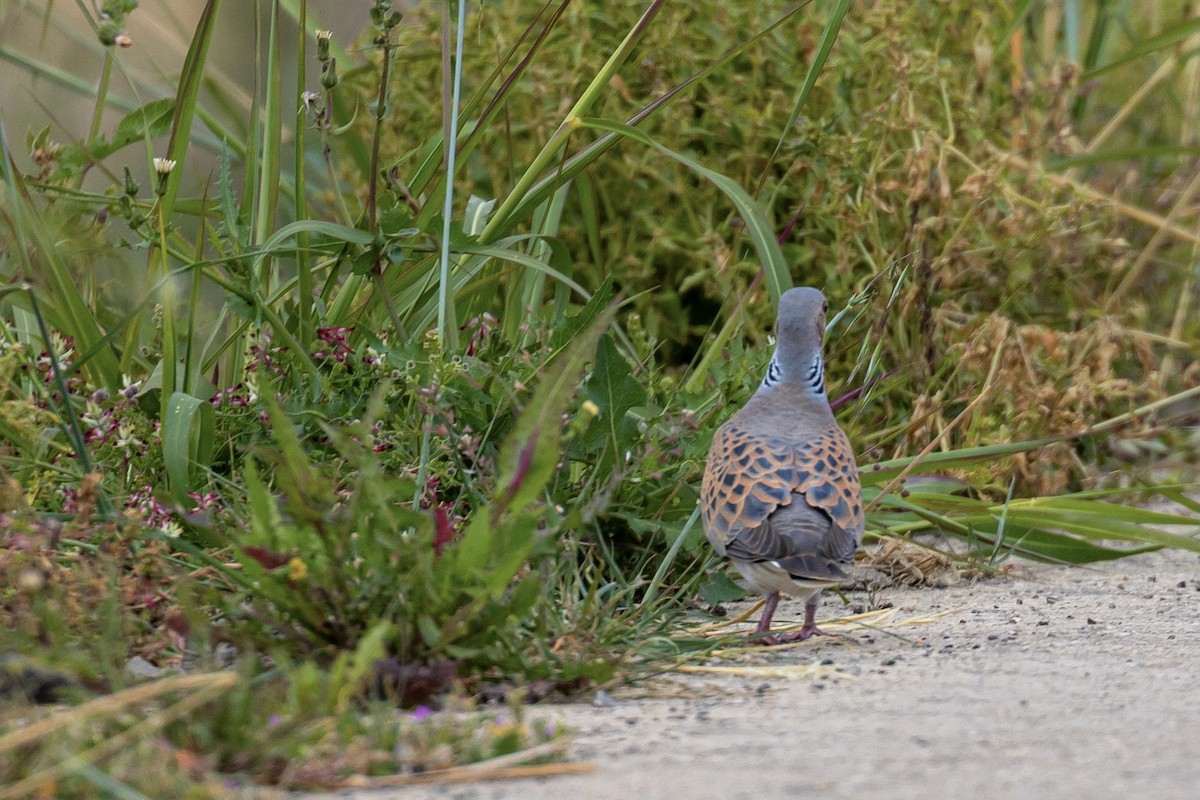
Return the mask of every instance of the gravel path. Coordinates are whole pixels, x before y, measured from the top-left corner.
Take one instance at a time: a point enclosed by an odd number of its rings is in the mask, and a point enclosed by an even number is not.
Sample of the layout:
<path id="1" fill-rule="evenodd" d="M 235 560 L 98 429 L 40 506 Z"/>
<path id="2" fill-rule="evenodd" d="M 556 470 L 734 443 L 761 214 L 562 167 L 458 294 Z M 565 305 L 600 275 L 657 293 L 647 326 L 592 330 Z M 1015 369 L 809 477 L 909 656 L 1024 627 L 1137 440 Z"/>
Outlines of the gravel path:
<path id="1" fill-rule="evenodd" d="M 821 639 L 790 649 L 723 662 L 761 668 L 754 677 L 698 675 L 676 676 L 651 688 L 615 693 L 610 705 L 581 704 L 539 709 L 576 730 L 572 758 L 596 765 L 589 775 L 493 783 L 419 787 L 337 795 L 362 800 L 453 798 L 462 800 L 719 798 L 725 800 L 816 797 L 827 798 L 1138 798 L 1194 800 L 1200 796 L 1200 555 L 1162 551 L 1085 569 L 1017 565 L 1012 576 L 944 589 L 889 589 L 881 597 L 895 605 L 895 615 L 877 631 L 854 631 L 840 641 Z M 841 613 L 837 598 L 825 600 L 819 620 Z M 780 619 L 800 618 L 800 604 L 781 605 Z M 944 615 L 909 627 L 895 623 L 947 611 Z M 780 677 L 765 669 L 790 664 L 796 674 Z"/>

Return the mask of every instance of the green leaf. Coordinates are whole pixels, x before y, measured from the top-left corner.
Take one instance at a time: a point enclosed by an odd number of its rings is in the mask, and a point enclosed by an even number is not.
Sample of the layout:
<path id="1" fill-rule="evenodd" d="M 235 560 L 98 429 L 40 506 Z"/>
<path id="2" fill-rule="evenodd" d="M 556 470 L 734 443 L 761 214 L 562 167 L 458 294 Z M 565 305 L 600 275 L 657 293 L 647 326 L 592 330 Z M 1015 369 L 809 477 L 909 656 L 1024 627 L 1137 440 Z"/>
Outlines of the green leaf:
<path id="1" fill-rule="evenodd" d="M 82 157 L 88 161 L 99 161 L 132 143 L 160 137 L 169 131 L 175 104 L 174 98 L 163 98 L 148 103 L 128 113 L 117 125 L 110 140 L 100 139 L 94 142 L 83 152 L 83 147 L 70 147 L 64 157 L 71 158 L 70 151 L 79 149 Z"/>
<path id="2" fill-rule="evenodd" d="M 1177 24 L 1170 25 L 1164 32 L 1138 42 L 1126 51 L 1104 65 L 1085 71 L 1081 77 L 1081 81 L 1088 81 L 1129 62 L 1184 41 L 1193 34 L 1200 31 L 1200 17 L 1194 17 Z"/>
<path id="3" fill-rule="evenodd" d="M 540 574 L 532 574 L 516 585 L 511 591 L 511 596 L 509 602 L 509 613 L 518 619 L 526 618 L 543 594 L 544 579 Z"/>
<path id="4" fill-rule="evenodd" d="M 425 644 L 430 647 L 437 647 L 442 640 L 442 631 L 429 615 L 422 614 L 417 616 L 417 627 Z"/>
<path id="5" fill-rule="evenodd" d="M 281 523 L 277 508 L 265 482 L 260 475 L 256 460 L 247 458 L 243 473 L 243 480 L 245 485 L 249 511 L 250 533 L 248 544 L 256 544 L 275 549 L 277 545 L 277 537 L 275 533 Z"/>
<path id="6" fill-rule="evenodd" d="M 585 395 L 599 408 L 599 414 L 590 424 L 583 438 L 583 447 L 592 452 L 604 449 L 599 468 L 602 474 L 607 472 L 633 444 L 638 435 L 636 421 L 629 416 L 629 410 L 647 402 L 646 389 L 633 377 L 629 364 L 617 349 L 610 336 L 606 335 L 600 340 L 593 369 L 585 385 Z"/>
<path id="7" fill-rule="evenodd" d="M 1085 493 L 1068 496 L 1035 498 L 996 505 L 969 497 L 945 494 L 912 494 L 906 499 L 889 493 L 884 499 L 883 508 L 902 509 L 911 513 L 900 515 L 878 512 L 872 516 L 875 523 L 898 533 L 926 528 L 922 521 L 969 542 L 991 546 L 1000 554 L 1070 563 L 1085 563 L 1115 558 L 1167 546 L 1200 552 L 1200 537 L 1165 532 L 1158 525 L 1186 525 L 1200 535 L 1200 524 L 1193 518 L 1100 501 Z M 867 486 L 863 496 L 872 501 L 878 494 L 877 488 Z M 1131 542 L 1133 547 L 1114 547 L 1108 543 L 1116 541 Z"/>
<path id="8" fill-rule="evenodd" d="M 1200 539 L 1184 535 L 1168 533 L 1150 525 L 1143 525 L 1100 514 L 1055 513 L 1046 509 L 1024 509 L 1009 507 L 1008 519 L 1015 523 L 1041 527 L 1055 528 L 1087 538 L 1099 540 L 1121 540 L 1146 543 L 1200 552 Z"/>
<path id="9" fill-rule="evenodd" d="M 747 596 L 748 592 L 745 588 L 734 581 L 723 572 L 713 574 L 709 580 L 700 586 L 699 592 L 703 600 L 711 605 L 739 600 Z"/>
<path id="10" fill-rule="evenodd" d="M 444 558 L 439 564 L 439 570 L 452 569 L 455 576 L 467 576 L 476 571 L 494 569 L 495 573 L 490 580 L 492 590 L 509 582 L 532 546 L 532 522 L 521 513 L 540 495 L 557 465 L 562 432 L 561 417 L 574 393 L 580 377 L 603 331 L 611 324 L 614 311 L 610 308 L 574 339 L 559 356 L 550 361 L 534 394 L 514 425 L 513 430 L 501 448 L 498 462 L 499 474 L 489 513 L 477 512 L 454 549 L 453 561 Z M 507 546 L 524 553 L 519 560 L 504 554 Z"/>
<path id="11" fill-rule="evenodd" d="M 490 242 L 508 233 L 518 220 L 525 219 L 552 194 L 567 182 L 576 179 L 619 141 L 617 133 L 606 133 L 557 164 L 553 171 L 538 179 L 521 198 L 503 225 L 497 226 L 487 235 L 480 237 L 483 242 Z M 769 37 L 808 6 L 804 2 L 794 5 L 765 28 L 720 54 L 711 62 L 698 71 L 668 89 L 653 101 L 627 119 L 627 124 L 636 126 L 685 95 L 687 90 L 707 79 L 749 52 L 755 46 Z"/>
<path id="12" fill-rule="evenodd" d="M 536 528 L 536 520 L 533 516 L 527 515 L 508 522 L 501 530 L 492 532 L 501 534 L 493 550 L 494 560 L 486 574 L 485 597 L 489 598 L 499 596 L 509 585 L 527 560 L 533 546 Z"/>
<path id="13" fill-rule="evenodd" d="M 581 310 L 573 315 L 566 317 L 562 325 L 554 330 L 551 335 L 550 345 L 552 351 L 557 351 L 568 343 L 585 328 L 593 322 L 596 318 L 611 302 L 614 296 L 613 279 L 609 274 Z"/>
<path id="14" fill-rule="evenodd" d="M 501 449 L 499 461 L 498 500 L 493 511 L 493 518 L 506 509 L 515 512 L 524 509 L 543 489 L 558 459 L 558 447 L 562 434 L 561 417 L 574 393 L 579 379 L 597 346 L 603 331 L 611 324 L 614 312 L 611 308 L 600 315 L 566 347 L 562 353 L 548 364 L 540 384 L 515 425 L 512 433 Z"/>
<path id="15" fill-rule="evenodd" d="M 163 98 L 148 103 L 126 115 L 116 126 L 112 139 L 105 144 L 107 150 L 106 155 L 132 143 L 158 137 L 168 133 L 174 112 L 175 98 Z"/>
<path id="16" fill-rule="evenodd" d="M 468 235 L 476 236 L 481 233 L 486 226 L 487 221 L 496 204 L 496 199 L 486 200 L 480 197 L 473 195 L 469 197 L 462 227 Z"/>
<path id="17" fill-rule="evenodd" d="M 346 700 L 357 697 L 359 692 L 368 684 L 374 675 L 376 663 L 388 656 L 387 643 L 394 636 L 395 630 L 393 623 L 387 619 L 375 623 L 362 635 L 351 657 L 349 668 L 345 677 L 345 688 L 350 690 L 343 695 Z"/>
<path id="18" fill-rule="evenodd" d="M 191 469 L 193 465 L 208 466 L 211 460 L 214 425 L 214 412 L 211 403 L 181 392 L 173 392 L 168 400 L 167 411 L 162 424 L 162 442 L 164 462 L 171 490 L 180 501 L 186 503 L 188 493 L 192 488 Z"/>

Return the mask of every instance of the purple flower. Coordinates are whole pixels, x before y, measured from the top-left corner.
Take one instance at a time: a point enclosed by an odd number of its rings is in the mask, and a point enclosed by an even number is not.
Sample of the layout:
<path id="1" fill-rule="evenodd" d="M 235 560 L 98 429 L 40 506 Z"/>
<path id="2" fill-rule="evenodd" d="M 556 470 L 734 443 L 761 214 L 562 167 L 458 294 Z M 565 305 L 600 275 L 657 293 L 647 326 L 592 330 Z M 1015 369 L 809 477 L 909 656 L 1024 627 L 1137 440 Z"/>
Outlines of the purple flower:
<path id="1" fill-rule="evenodd" d="M 414 721 L 423 721 L 431 717 L 432 711 L 430 707 L 423 705 L 418 705 L 408 716 Z"/>

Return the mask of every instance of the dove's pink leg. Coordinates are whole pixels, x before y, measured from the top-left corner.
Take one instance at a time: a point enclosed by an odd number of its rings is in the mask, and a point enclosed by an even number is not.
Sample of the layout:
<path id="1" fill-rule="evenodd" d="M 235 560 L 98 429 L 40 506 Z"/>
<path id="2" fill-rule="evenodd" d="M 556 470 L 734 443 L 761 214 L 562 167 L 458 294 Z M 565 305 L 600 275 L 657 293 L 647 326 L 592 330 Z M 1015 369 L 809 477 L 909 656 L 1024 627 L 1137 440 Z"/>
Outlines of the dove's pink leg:
<path id="1" fill-rule="evenodd" d="M 825 636 L 832 635 L 818 628 L 815 623 L 815 615 L 819 604 L 820 592 L 816 592 L 806 601 L 805 608 L 805 620 L 801 629 L 798 634 L 798 640 L 802 641 L 814 636 Z"/>
<path id="2" fill-rule="evenodd" d="M 768 645 L 773 645 L 800 641 L 804 641 L 814 636 L 838 636 L 826 632 L 817 627 L 815 623 L 815 616 L 819 603 L 819 592 L 810 597 L 805 603 L 805 620 L 801 629 L 795 632 L 777 635 L 771 634 L 760 637 L 760 641 Z M 773 593 L 767 596 L 762 615 L 755 634 L 767 634 L 779 597 L 778 593 Z"/>
<path id="3" fill-rule="evenodd" d="M 780 596 L 778 591 L 766 595 L 764 604 L 758 625 L 755 630 L 756 634 L 768 633 Z"/>

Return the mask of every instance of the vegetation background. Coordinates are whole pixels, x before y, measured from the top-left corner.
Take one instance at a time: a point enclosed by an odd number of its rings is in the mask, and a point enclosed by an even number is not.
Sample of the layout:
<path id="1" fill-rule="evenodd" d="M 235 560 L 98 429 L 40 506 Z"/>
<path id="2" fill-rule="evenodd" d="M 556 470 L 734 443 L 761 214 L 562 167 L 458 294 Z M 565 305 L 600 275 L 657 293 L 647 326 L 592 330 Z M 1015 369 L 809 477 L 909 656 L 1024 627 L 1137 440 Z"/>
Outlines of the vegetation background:
<path id="1" fill-rule="evenodd" d="M 1199 20 L 1186 2 L 861 2 L 757 3 L 731 14 L 724 3 L 430 3 L 399 12 L 388 3 L 210 2 L 168 12 L 110 0 L 101 4 L 1 3 L 0 67 L 37 102 L 0 114 L 5 196 L 0 201 L 0 461 L 4 480 L 0 578 L 6 733 L 0 736 L 1 795 L 126 796 L 229 792 L 228 785 L 338 786 L 365 776 L 561 750 L 562 732 L 524 722 L 521 703 L 638 677 L 728 645 L 681 624 L 742 591 L 709 558 L 694 512 L 698 479 L 713 430 L 756 388 L 769 355 L 773 300 L 791 284 L 821 285 L 831 300 L 829 377 L 841 420 L 859 450 L 876 568 L 909 575 L 916 556 L 988 573 L 1012 556 L 1082 563 L 1168 546 L 1200 550 L 1184 516 L 1138 506 L 1150 494 L 1192 511 L 1200 385 L 1196 201 Z M 428 708 L 504 696 L 502 714 L 431 715 Z M 50 716 L 28 706 L 32 699 L 72 704 Z M 58 64 L 40 50 L 55 39 L 71 48 Z"/>

